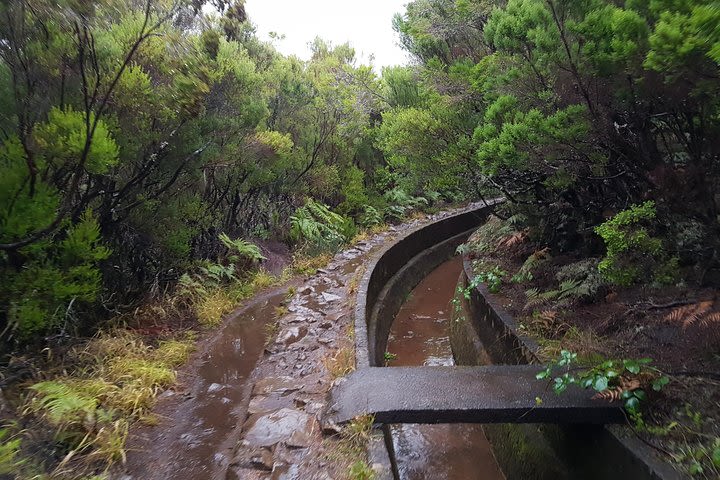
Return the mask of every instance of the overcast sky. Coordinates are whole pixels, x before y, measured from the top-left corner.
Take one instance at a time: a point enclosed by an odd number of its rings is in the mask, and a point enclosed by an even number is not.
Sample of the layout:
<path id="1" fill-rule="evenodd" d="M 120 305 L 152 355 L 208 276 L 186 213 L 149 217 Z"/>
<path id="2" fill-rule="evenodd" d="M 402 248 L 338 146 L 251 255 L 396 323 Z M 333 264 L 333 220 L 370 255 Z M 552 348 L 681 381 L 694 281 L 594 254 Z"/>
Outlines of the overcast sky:
<path id="1" fill-rule="evenodd" d="M 257 26 L 260 37 L 267 40 L 269 31 L 285 35 L 285 39 L 273 42 L 280 52 L 289 55 L 293 54 L 307 61 L 311 55 L 307 44 L 317 36 L 330 41 L 335 45 L 348 42 L 354 47 L 361 63 L 368 63 L 369 54 L 374 54 L 374 65 L 379 73 L 382 66 L 403 64 L 407 63 L 407 57 L 397 44 L 397 38 L 392 28 L 392 18 L 395 13 L 404 13 L 408 0 L 246 0 L 245 7 L 252 22 Z"/>

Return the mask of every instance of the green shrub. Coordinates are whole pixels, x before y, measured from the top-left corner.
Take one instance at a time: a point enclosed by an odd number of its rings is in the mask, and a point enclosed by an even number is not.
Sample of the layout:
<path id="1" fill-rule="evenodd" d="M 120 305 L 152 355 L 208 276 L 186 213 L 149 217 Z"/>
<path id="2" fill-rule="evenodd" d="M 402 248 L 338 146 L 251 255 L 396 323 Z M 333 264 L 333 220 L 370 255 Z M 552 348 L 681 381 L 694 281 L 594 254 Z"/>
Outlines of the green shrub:
<path id="1" fill-rule="evenodd" d="M 576 286 L 568 291 L 566 295 L 574 299 L 591 301 L 596 298 L 607 284 L 606 280 L 600 272 L 598 268 L 599 260 L 592 258 L 566 265 L 559 269 L 556 275 L 557 280 L 562 284 L 565 282 L 571 282 Z"/>
<path id="2" fill-rule="evenodd" d="M 383 223 L 383 217 L 378 210 L 374 207 L 369 205 L 365 205 L 363 213 L 360 217 L 359 222 L 361 226 L 365 228 L 369 228 Z"/>
<path id="3" fill-rule="evenodd" d="M 17 474 L 24 461 L 19 458 L 21 439 L 11 437 L 6 439 L 10 433 L 9 429 L 5 428 L 0 428 L 0 475 L 4 475 Z"/>
<path id="4" fill-rule="evenodd" d="M 312 199 L 308 199 L 303 207 L 298 208 L 290 218 L 291 223 L 290 236 L 295 242 L 302 243 L 312 252 L 318 252 L 335 250 L 355 236 L 357 229 L 351 219 L 331 211 L 329 207 Z"/>
<path id="5" fill-rule="evenodd" d="M 470 281 L 470 288 L 474 288 L 481 283 L 485 283 L 490 293 L 498 293 L 502 284 L 502 279 L 508 274 L 498 266 L 481 265 L 475 265 L 476 276 Z"/>
<path id="6" fill-rule="evenodd" d="M 362 211 L 368 202 L 368 197 L 364 183 L 364 172 L 356 166 L 352 166 L 344 173 L 343 184 L 341 190 L 344 200 L 339 207 L 339 211 L 350 215 Z"/>
<path id="7" fill-rule="evenodd" d="M 409 194 L 400 187 L 396 187 L 384 193 L 383 196 L 388 205 L 385 210 L 385 218 L 392 221 L 402 221 L 410 210 L 416 209 L 421 210 L 429 206 L 428 200 L 423 197 L 415 197 Z"/>
<path id="8" fill-rule="evenodd" d="M 611 219 L 595 228 L 595 232 L 602 237 L 605 242 L 607 250 L 605 258 L 599 263 L 598 268 L 605 279 L 614 285 L 627 286 L 637 282 L 642 278 L 652 277 L 657 283 L 671 283 L 677 276 L 677 259 L 668 257 L 663 247 L 662 240 L 654 237 L 648 231 L 656 217 L 656 210 L 654 202 L 648 201 L 640 205 L 635 205 L 630 208 L 619 213 Z"/>
<path id="9" fill-rule="evenodd" d="M 18 338 L 28 340 L 47 333 L 70 319 L 74 308 L 80 303 L 91 303 L 95 301 L 102 287 L 102 277 L 98 266 L 99 262 L 109 257 L 111 251 L 102 245 L 99 225 L 89 209 L 81 217 L 79 223 L 71 226 L 65 230 L 64 237 L 38 242 L 20 250 L 28 260 L 19 271 L 0 262 L 0 269 L 5 279 L 0 289 L 0 293 L 6 293 L 10 301 L 7 309 L 8 315 L 8 322 Z"/>
<path id="10" fill-rule="evenodd" d="M 253 243 L 240 239 L 232 239 L 226 234 L 223 233 L 219 235 L 220 241 L 233 253 L 229 258 L 230 262 L 237 263 L 241 261 L 258 262 L 265 259 L 259 247 Z"/>
<path id="11" fill-rule="evenodd" d="M 530 255 L 525 261 L 519 270 L 511 279 L 512 282 L 517 283 L 524 283 L 532 281 L 534 279 L 534 275 L 536 271 L 550 260 L 549 248 L 545 248 L 537 251 Z"/>

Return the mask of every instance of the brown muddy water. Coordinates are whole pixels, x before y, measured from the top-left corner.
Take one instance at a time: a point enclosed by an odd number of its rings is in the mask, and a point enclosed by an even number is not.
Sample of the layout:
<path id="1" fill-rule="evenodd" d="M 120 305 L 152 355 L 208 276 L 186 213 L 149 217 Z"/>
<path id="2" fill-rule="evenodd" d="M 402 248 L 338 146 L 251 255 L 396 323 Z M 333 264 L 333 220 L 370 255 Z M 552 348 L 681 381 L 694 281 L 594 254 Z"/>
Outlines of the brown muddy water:
<path id="1" fill-rule="evenodd" d="M 455 424 L 425 425 L 404 424 L 390 426 L 400 480 L 505 480 L 481 426 L 476 424 Z M 388 362 L 388 366 L 450 366 L 454 364 L 449 337 L 449 325 L 451 314 L 451 302 L 462 267 L 462 260 L 458 257 L 440 266 L 428 275 L 412 292 L 400 310 L 393 324 L 388 342 L 388 351 L 397 357 Z"/>

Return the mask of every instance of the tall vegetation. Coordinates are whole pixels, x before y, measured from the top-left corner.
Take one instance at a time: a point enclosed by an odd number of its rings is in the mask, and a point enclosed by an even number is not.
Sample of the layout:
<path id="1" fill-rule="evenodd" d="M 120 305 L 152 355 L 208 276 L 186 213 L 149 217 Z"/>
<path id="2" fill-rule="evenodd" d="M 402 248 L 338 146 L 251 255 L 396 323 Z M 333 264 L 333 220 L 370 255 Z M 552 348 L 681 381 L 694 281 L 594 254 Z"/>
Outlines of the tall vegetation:
<path id="1" fill-rule="evenodd" d="M 0 330 L 4 347 L 38 343 L 57 334 L 91 333 L 100 319 L 170 285 L 201 261 L 233 260 L 242 269 L 262 260 L 262 253 L 245 243 L 247 239 L 277 239 L 299 245 L 329 248 L 352 236 L 355 221 L 369 226 L 384 221 L 385 209 L 393 206 L 382 193 L 398 186 L 398 179 L 373 144 L 374 128 L 386 104 L 383 84 L 371 67 L 357 64 L 354 51 L 347 45 L 334 46 L 318 38 L 312 45 L 312 57 L 308 62 L 279 54 L 270 43 L 260 41 L 241 1 L 164 0 L 48 1 L 13 0 L 0 6 L 0 273 Z M 408 97 L 400 90 L 405 71 L 392 83 L 397 100 Z"/>
<path id="2" fill-rule="evenodd" d="M 642 216 L 650 255 L 679 260 L 683 266 L 696 265 L 695 280 L 710 281 L 707 271 L 718 268 L 718 172 L 720 151 L 715 140 L 720 130 L 720 42 L 720 7 L 713 0 L 653 1 L 485 0 L 415 0 L 394 21 L 402 43 L 418 62 L 411 77 L 392 76 L 392 86 L 405 81 L 419 85 L 416 90 L 393 88 L 391 92 L 403 92 L 384 115 L 377 142 L 391 163 L 440 188 L 462 184 L 481 194 L 494 190 L 509 199 L 513 210 L 525 214 L 535 234 L 558 251 L 581 249 L 600 252 L 604 247 L 593 229 L 623 210 L 627 218 L 641 214 L 632 207 L 653 200 L 652 215 Z M 603 265 L 611 280 L 616 276 L 618 244 L 608 243 L 610 257 Z M 613 225 L 597 231 L 606 238 Z M 631 278 L 616 278 L 620 284 L 628 283 Z M 433 170 L 444 174 L 427 177 Z"/>

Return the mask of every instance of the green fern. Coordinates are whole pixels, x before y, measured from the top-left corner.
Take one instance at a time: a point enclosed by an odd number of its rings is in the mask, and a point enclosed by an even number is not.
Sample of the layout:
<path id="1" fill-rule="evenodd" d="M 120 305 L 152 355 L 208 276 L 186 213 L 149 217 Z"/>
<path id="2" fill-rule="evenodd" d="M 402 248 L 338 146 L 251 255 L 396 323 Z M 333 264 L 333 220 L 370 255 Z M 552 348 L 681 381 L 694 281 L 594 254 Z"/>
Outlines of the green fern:
<path id="1" fill-rule="evenodd" d="M 365 205 L 363 213 L 360 217 L 360 225 L 365 228 L 373 227 L 382 223 L 383 222 L 383 218 L 379 211 L 374 207 L 369 205 Z"/>
<path id="2" fill-rule="evenodd" d="M 331 211 L 329 207 L 321 203 L 308 199 L 304 206 L 297 209 L 294 215 L 290 216 L 290 236 L 294 241 L 304 243 L 312 250 L 319 251 L 336 249 L 355 235 L 357 231 L 351 219 Z"/>
<path id="3" fill-rule="evenodd" d="M 31 386 L 30 388 L 36 392 L 37 396 L 31 403 L 29 408 L 32 413 L 40 413 L 46 418 L 48 422 L 62 430 L 73 425 L 81 425 L 94 422 L 98 405 L 97 399 L 68 382 L 46 381 Z"/>
<path id="4" fill-rule="evenodd" d="M 512 282 L 517 283 L 526 283 L 532 281 L 534 278 L 534 272 L 551 259 L 547 248 L 545 249 L 539 250 L 530 255 L 523 264 L 520 269 L 511 279 Z"/>
<path id="5" fill-rule="evenodd" d="M 258 262 L 266 259 L 257 245 L 242 239 L 236 239 L 234 240 L 224 233 L 220 233 L 219 239 L 230 251 L 236 254 L 230 257 L 231 261 L 237 262 L 243 259 L 253 262 Z"/>
<path id="6" fill-rule="evenodd" d="M 13 438 L 5 439 L 11 434 L 8 428 L 0 428 L 0 475 L 17 474 L 19 470 L 25 462 L 22 459 L 18 458 L 20 451 L 20 446 L 21 442 L 20 438 Z"/>

